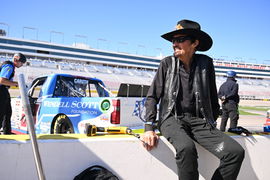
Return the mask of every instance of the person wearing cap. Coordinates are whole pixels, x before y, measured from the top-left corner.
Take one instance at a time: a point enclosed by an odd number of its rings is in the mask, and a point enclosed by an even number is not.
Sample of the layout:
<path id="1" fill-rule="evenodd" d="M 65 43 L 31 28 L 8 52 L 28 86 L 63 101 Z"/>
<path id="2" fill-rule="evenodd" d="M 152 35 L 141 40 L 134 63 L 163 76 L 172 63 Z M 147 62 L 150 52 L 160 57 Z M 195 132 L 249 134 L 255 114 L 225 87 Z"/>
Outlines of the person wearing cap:
<path id="1" fill-rule="evenodd" d="M 238 106 L 240 100 L 238 93 L 239 86 L 236 79 L 235 80 L 236 75 L 236 72 L 234 71 L 228 71 L 227 74 L 227 80 L 220 86 L 218 94 L 218 98 L 221 100 L 222 104 L 222 117 L 221 119 L 220 130 L 224 132 L 226 129 L 228 118 L 230 118 L 230 128 L 236 128 L 237 126 L 239 117 Z"/>
<path id="2" fill-rule="evenodd" d="M 173 146 L 176 152 L 176 162 L 178 170 L 178 177 L 182 180 L 199 179 L 198 164 L 197 160 L 198 156 L 194 141 L 199 144 L 220 159 L 220 164 L 213 174 L 212 179 L 222 179 L 233 180 L 237 178 L 244 156 L 244 150 L 238 142 L 216 128 L 216 120 L 219 114 L 219 107 L 213 61 L 210 57 L 202 54 L 197 54 L 196 51 L 206 51 L 210 49 L 212 45 L 212 39 L 208 34 L 201 30 L 200 25 L 196 22 L 188 20 L 180 20 L 174 30 L 161 36 L 172 43 L 174 54 L 161 60 L 160 64 L 147 95 L 145 105 L 146 110 L 145 119 L 145 132 L 140 136 L 144 147 L 148 150 L 152 150 L 158 143 L 158 137 L 155 131 L 156 127 L 161 133 Z M 157 106 L 159 103 L 159 116 L 157 122 Z"/>
<path id="3" fill-rule="evenodd" d="M 26 57 L 21 53 L 16 53 L 13 57 L 13 62 L 11 61 L 5 61 L 1 64 L 0 69 L 0 127 L 3 134 L 12 134 L 11 131 L 11 124 L 10 120 L 12 113 L 11 105 L 10 100 L 11 102 L 10 95 L 8 89 L 11 86 L 18 86 L 18 82 L 14 81 L 13 82 L 13 78 L 15 73 L 15 68 L 20 68 L 26 61 Z"/>

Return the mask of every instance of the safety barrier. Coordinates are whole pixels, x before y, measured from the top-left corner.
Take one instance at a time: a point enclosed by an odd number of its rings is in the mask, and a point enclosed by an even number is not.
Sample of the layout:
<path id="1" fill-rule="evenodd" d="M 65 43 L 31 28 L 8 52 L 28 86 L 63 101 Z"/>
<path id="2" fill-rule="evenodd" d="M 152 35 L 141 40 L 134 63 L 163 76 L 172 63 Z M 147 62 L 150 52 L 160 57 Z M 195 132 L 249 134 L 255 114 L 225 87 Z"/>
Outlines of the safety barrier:
<path id="1" fill-rule="evenodd" d="M 170 180 L 177 179 L 177 172 L 174 157 L 174 150 L 164 137 L 161 137 L 157 148 L 149 152 L 144 149 L 138 139 L 129 135 L 98 136 L 88 137 L 84 135 L 38 135 L 39 149 L 46 179 L 49 180 L 71 180 L 83 170 L 92 165 L 99 164 L 109 169 L 119 177 L 124 180 L 152 179 L 159 180 L 169 179 Z M 0 135 L 0 157 L 2 165 L 0 169 L 1 179 L 24 180 L 37 180 L 37 175 L 33 155 L 30 143 L 27 135 L 22 136 L 16 135 Z M 233 136 L 234 139 L 239 142 L 246 151 L 245 159 L 237 180 L 245 180 L 249 179 L 256 180 L 265 180 L 269 179 L 268 171 L 269 167 L 270 157 L 268 153 L 270 145 L 270 135 L 261 134 L 247 137 L 241 136 Z M 198 145 L 197 145 L 199 156 L 199 168 L 201 180 L 210 178 L 219 163 L 218 159 Z"/>

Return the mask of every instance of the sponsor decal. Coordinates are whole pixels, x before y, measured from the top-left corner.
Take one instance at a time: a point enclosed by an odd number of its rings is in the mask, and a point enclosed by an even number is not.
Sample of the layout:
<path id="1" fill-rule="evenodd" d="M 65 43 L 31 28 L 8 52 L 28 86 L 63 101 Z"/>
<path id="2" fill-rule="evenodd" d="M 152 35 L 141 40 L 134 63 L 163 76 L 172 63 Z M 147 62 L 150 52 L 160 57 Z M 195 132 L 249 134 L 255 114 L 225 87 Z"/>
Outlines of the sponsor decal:
<path id="1" fill-rule="evenodd" d="M 89 101 L 89 99 L 83 99 L 75 98 L 67 99 L 63 98 L 63 99 L 58 98 L 53 100 L 51 99 L 44 100 L 42 103 L 42 108 L 40 112 L 41 116 L 38 118 L 38 122 L 36 125 L 38 133 L 45 133 L 43 134 L 49 133 L 51 126 L 51 121 L 55 115 L 59 112 L 64 113 L 73 120 L 78 119 L 75 121 L 79 120 L 78 125 L 79 132 L 83 132 L 85 128 L 85 123 L 87 122 L 92 124 L 96 124 L 104 126 L 104 125 L 108 126 L 110 123 L 110 114 L 114 109 L 111 99 L 107 98 L 100 99 L 94 100 Z"/>
<path id="2" fill-rule="evenodd" d="M 69 102 L 65 102 L 53 101 L 44 101 L 43 106 L 46 107 L 61 108 L 69 108 L 70 107 Z"/>
<path id="3" fill-rule="evenodd" d="M 89 102 L 73 101 L 61 101 L 63 102 L 59 101 L 44 101 L 43 107 L 61 108 L 87 108 L 91 109 L 92 108 L 96 109 L 99 105 L 99 102 Z"/>
<path id="4" fill-rule="evenodd" d="M 72 102 L 70 107 L 73 108 L 95 108 L 96 109 L 97 108 L 99 103 L 97 102 L 86 102 L 74 101 Z"/>
<path id="5" fill-rule="evenodd" d="M 101 114 L 100 119 L 102 121 L 109 121 L 110 119 L 110 115 L 108 114 Z"/>
<path id="6" fill-rule="evenodd" d="M 88 84 L 88 80 L 80 79 L 74 79 L 74 83 L 77 84 L 85 84 L 83 85 Z"/>
<path id="7" fill-rule="evenodd" d="M 101 112 L 104 113 L 109 113 L 113 111 L 112 101 L 109 99 L 105 99 L 101 101 L 103 102 L 100 103 L 100 107 L 99 107 Z"/>
<path id="8" fill-rule="evenodd" d="M 83 120 L 78 123 L 78 129 L 80 133 L 85 133 L 85 124 L 87 123 L 91 123 L 89 124 L 94 125 L 98 127 L 106 127 L 111 126 L 111 125 L 110 121 L 106 120 L 102 120 L 102 118 L 105 118 L 104 114 L 101 116 L 99 116 L 91 119 Z"/>
<path id="9" fill-rule="evenodd" d="M 94 110 L 85 110 L 71 109 L 71 113 L 87 114 L 92 115 L 98 115 L 98 112 Z"/>
<path id="10" fill-rule="evenodd" d="M 141 99 L 143 100 L 136 100 L 134 110 L 132 114 L 134 116 L 136 116 L 144 122 L 146 122 L 144 118 L 145 112 L 145 104 L 146 98 Z"/>
<path id="11" fill-rule="evenodd" d="M 41 134 L 48 134 L 50 129 L 51 123 L 52 122 L 41 122 L 39 125 L 39 129 Z"/>

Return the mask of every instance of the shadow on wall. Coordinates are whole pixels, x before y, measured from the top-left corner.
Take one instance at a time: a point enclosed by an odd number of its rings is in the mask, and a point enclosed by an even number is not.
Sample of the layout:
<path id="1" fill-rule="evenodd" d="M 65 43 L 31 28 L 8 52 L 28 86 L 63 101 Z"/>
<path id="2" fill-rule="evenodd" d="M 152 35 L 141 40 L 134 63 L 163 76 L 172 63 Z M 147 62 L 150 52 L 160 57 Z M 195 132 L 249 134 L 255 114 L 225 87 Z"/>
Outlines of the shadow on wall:
<path id="1" fill-rule="evenodd" d="M 105 148 L 97 144 L 95 148 L 90 148 L 94 145 L 89 146 L 86 142 L 90 140 L 92 141 L 91 144 L 95 143 L 95 139 L 93 143 L 91 137 L 88 139 L 71 139 L 73 138 L 65 139 L 61 139 L 61 137 L 57 140 L 42 140 L 40 144 L 40 149 L 43 166 L 45 170 L 46 179 L 71 180 L 76 176 L 89 167 L 95 165 L 99 165 L 105 167 L 118 177 L 121 178 L 114 169 L 115 167 L 111 167 L 110 163 L 106 162 L 106 158 L 103 159 L 100 155 L 96 153 L 98 148 L 103 149 Z M 45 135 L 41 138 L 47 138 L 48 135 Z M 59 144 L 56 147 L 55 143 Z"/>
<path id="2" fill-rule="evenodd" d="M 161 162 L 167 167 L 173 171 L 176 175 L 178 175 L 177 168 L 175 161 L 175 151 L 173 147 L 164 137 L 160 137 L 160 139 L 158 143 L 158 147 L 148 152 L 150 153 L 150 154 Z M 161 149 L 162 149 L 162 151 L 158 150 Z"/>
<path id="3" fill-rule="evenodd" d="M 269 150 L 261 141 L 257 141 L 254 136 L 232 136 L 245 150 L 245 158 L 242 165 L 238 178 L 240 180 L 248 180 L 246 179 L 258 180 L 263 177 L 258 177 L 260 167 L 264 168 L 269 166 L 267 161 L 265 160 L 264 155 L 267 155 Z M 219 159 L 210 153 L 202 147 L 196 143 L 199 158 L 198 161 L 199 167 L 200 179 L 211 179 L 212 176 L 216 169 L 219 165 Z M 175 155 L 173 147 L 169 143 L 164 137 L 164 140 L 159 142 L 158 148 L 162 148 L 164 150 L 160 151 L 155 150 L 149 151 L 153 156 L 160 161 L 170 169 L 177 175 L 177 171 L 175 161 L 174 159 Z M 264 140 L 267 141 L 269 140 L 270 136 L 263 136 Z M 266 173 L 268 172 L 264 172 L 264 174 Z M 162 142 L 165 141 L 166 143 Z"/>
<path id="4" fill-rule="evenodd" d="M 174 157 L 175 153 L 173 147 L 164 137 L 160 137 L 160 139 L 158 147 L 149 152 L 143 148 L 140 141 L 136 138 L 132 136 L 118 136 L 118 135 L 107 137 L 90 137 L 78 139 L 66 138 L 61 137 L 61 135 L 57 135 L 57 139 L 50 139 L 50 135 L 41 135 L 38 143 L 44 172 L 46 179 L 71 180 L 82 171 L 93 165 L 100 165 L 111 171 L 121 179 L 135 180 L 140 179 L 154 179 L 158 180 L 168 179 L 177 179 L 177 170 Z M 3 138 L 0 143 L 0 155 L 1 163 L 5 164 L 4 168 L 0 168 L 1 179 L 24 180 L 33 180 L 37 179 L 37 174 L 30 141 L 3 140 Z M 232 137 L 243 146 L 246 151 L 245 158 L 239 175 L 237 180 L 245 180 L 249 179 L 256 180 L 270 179 L 267 176 L 270 158 L 267 156 L 269 149 L 269 141 L 270 135 L 266 136 L 259 136 L 255 135 L 250 137 L 234 136 Z M 196 144 L 199 156 L 198 160 L 199 164 L 200 179 L 210 179 L 215 170 L 219 164 L 219 160 L 199 145 Z"/>
<path id="5" fill-rule="evenodd" d="M 260 136 L 254 135 L 253 136 L 249 136 L 242 138 L 235 138 L 236 141 L 240 143 L 245 150 L 245 158 L 243 162 L 242 167 L 240 171 L 239 177 L 244 180 L 247 179 L 257 180 L 262 179 L 262 177 L 258 177 L 256 173 L 260 172 L 258 171 L 264 169 L 266 168 L 264 167 L 269 167 L 269 162 L 265 156 L 268 156 L 269 152 L 269 148 L 265 148 L 268 147 L 265 142 L 269 142 L 269 140 L 270 136 L 266 136 L 264 135 L 260 137 L 265 139 L 263 140 L 265 141 L 258 141 L 256 138 Z M 265 174 L 264 178 L 268 176 L 267 175 L 268 171 L 266 172 L 261 172 L 261 173 Z"/>

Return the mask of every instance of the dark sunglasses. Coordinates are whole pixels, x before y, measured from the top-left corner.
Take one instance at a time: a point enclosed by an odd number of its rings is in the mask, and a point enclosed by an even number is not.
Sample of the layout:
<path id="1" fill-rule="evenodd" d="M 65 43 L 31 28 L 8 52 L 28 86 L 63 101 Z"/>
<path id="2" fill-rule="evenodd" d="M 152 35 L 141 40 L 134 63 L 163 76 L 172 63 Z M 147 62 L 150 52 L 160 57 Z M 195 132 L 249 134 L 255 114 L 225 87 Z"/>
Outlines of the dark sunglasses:
<path id="1" fill-rule="evenodd" d="M 175 43 L 182 43 L 186 41 L 187 40 L 192 40 L 192 37 L 188 36 L 178 36 L 180 37 L 173 38 L 172 41 L 173 45 Z"/>

